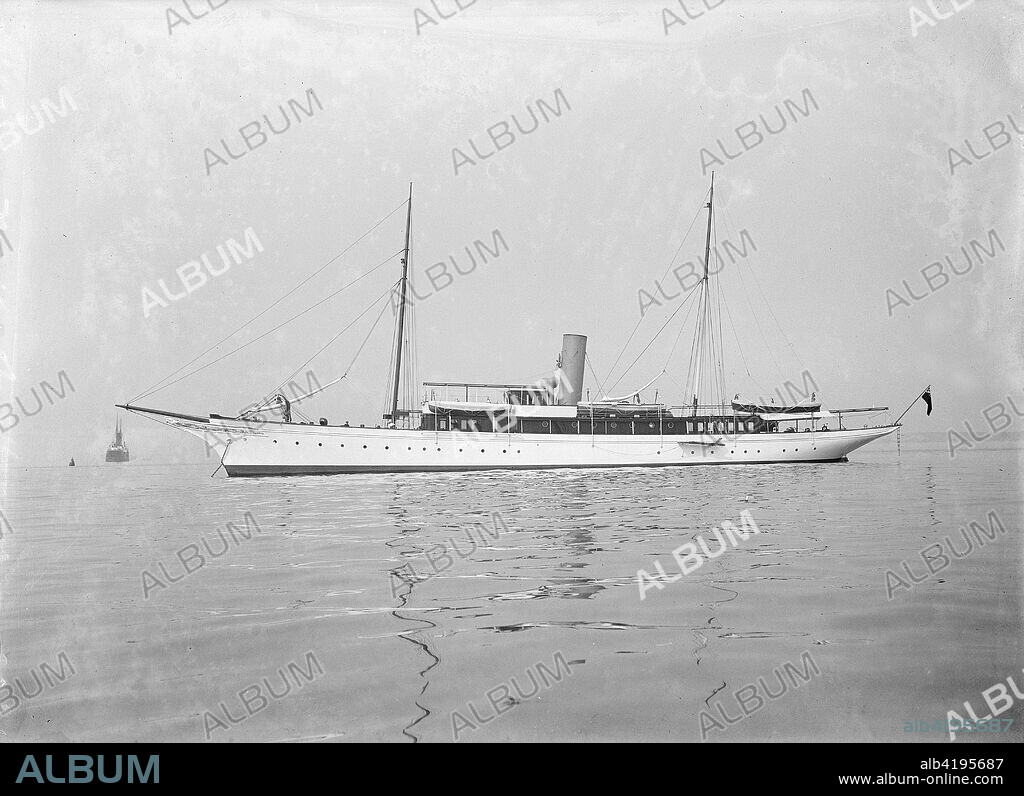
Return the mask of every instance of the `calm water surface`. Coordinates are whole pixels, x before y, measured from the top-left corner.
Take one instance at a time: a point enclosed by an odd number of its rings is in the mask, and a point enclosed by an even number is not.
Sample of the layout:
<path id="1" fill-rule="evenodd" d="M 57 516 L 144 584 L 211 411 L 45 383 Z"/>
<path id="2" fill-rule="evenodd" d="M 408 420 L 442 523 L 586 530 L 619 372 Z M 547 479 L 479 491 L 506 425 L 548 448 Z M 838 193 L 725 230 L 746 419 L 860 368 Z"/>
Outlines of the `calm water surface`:
<path id="1" fill-rule="evenodd" d="M 906 733 L 905 721 L 941 719 L 968 700 L 979 716 L 988 711 L 981 692 L 1010 677 L 1023 684 L 1020 446 L 996 439 L 949 461 L 942 436 L 904 437 L 901 457 L 888 442 L 867 447 L 846 464 L 429 475 L 370 475 L 247 480 L 208 477 L 210 466 L 106 465 L 12 471 L 0 568 L 0 671 L 19 701 L 0 702 L 4 740 L 131 741 L 452 741 L 454 720 L 460 742 L 647 739 L 701 741 L 699 714 L 720 703 L 732 719 L 740 713 L 732 693 L 762 678 L 777 693 L 774 670 L 809 651 L 820 672 L 735 724 L 710 732 L 708 740 L 836 740 L 949 741 L 946 733 Z M 702 535 L 718 550 L 711 531 L 748 510 L 761 532 L 641 600 L 636 571 L 679 573 L 671 550 Z M 885 570 L 927 574 L 918 551 L 950 534 L 962 550 L 959 528 L 985 519 L 994 510 L 1007 531 L 926 581 L 887 597 Z M 1021 740 L 1019 701 L 1000 717 L 1016 719 L 1005 740 Z M 76 673 L 46 680 L 62 652 Z M 206 563 L 185 577 L 178 550 L 193 569 L 199 561 L 194 544 Z M 996 739 L 961 734 L 956 743 Z M 264 677 L 279 696 L 268 699 Z"/>

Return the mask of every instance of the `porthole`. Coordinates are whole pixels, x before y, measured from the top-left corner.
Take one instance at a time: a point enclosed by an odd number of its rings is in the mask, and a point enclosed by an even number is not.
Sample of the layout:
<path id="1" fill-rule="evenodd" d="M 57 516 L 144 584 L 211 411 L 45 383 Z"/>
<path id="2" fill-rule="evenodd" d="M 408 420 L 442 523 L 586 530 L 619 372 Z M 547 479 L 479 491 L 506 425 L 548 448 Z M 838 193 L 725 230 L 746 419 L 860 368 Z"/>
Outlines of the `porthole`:
<path id="1" fill-rule="evenodd" d="M 460 448 L 459 451 L 460 453 L 463 452 L 463 449 Z"/>
<path id="2" fill-rule="evenodd" d="M 612 422 L 611 424 L 611 428 L 617 428 L 617 424 L 616 422 Z"/>
<path id="3" fill-rule="evenodd" d="M 481 449 L 481 453 L 483 453 L 486 451 L 483 449 Z"/>
<path id="4" fill-rule="evenodd" d="M 674 424 L 673 422 L 669 422 L 667 425 L 669 429 L 673 429 L 674 428 Z"/>
<path id="5" fill-rule="evenodd" d="M 757 453 L 759 454 L 761 452 L 758 448 Z"/>
<path id="6" fill-rule="evenodd" d="M 408 447 L 407 450 L 410 451 L 413 449 L 410 447 Z"/>
<path id="7" fill-rule="evenodd" d="M 368 446 L 364 444 L 362 447 L 364 448 L 362 449 L 366 449 L 367 447 Z"/>
<path id="8" fill-rule="evenodd" d="M 744 454 L 746 454 L 749 452 L 746 450 L 744 450 Z"/>
<path id="9" fill-rule="evenodd" d="M 794 450 L 797 452 L 800 450 L 797 448 Z"/>
<path id="10" fill-rule="evenodd" d="M 320 447 L 323 447 L 323 443 L 318 443 L 319 448 Z"/>
<path id="11" fill-rule="evenodd" d="M 437 451 L 440 452 L 441 452 L 441 448 L 437 448 Z"/>
<path id="12" fill-rule="evenodd" d="M 503 449 L 503 454 L 506 453 L 507 453 L 507 449 Z"/>
<path id="13" fill-rule="evenodd" d="M 783 452 L 786 452 L 786 449 L 783 449 Z"/>
<path id="14" fill-rule="evenodd" d="M 345 447 L 344 443 L 341 443 L 341 447 L 343 448 Z"/>
<path id="15" fill-rule="evenodd" d="M 542 421 L 542 427 L 546 428 L 549 426 L 549 422 L 545 420 L 546 421 Z"/>
<path id="16" fill-rule="evenodd" d="M 299 441 L 296 441 L 295 444 L 297 446 L 299 445 Z"/>
<path id="17" fill-rule="evenodd" d="M 424 447 L 421 449 L 425 452 L 427 449 Z"/>
<path id="18" fill-rule="evenodd" d="M 389 446 L 385 446 L 385 450 L 389 450 Z"/>

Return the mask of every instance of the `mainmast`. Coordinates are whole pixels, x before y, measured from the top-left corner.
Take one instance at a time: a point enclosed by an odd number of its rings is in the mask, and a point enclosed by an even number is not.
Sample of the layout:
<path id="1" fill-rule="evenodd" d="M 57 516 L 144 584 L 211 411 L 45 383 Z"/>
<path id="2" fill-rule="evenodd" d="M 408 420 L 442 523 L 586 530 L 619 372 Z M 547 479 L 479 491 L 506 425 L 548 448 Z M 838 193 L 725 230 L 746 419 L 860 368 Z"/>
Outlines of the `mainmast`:
<path id="1" fill-rule="evenodd" d="M 714 172 L 712 172 L 709 200 L 707 204 L 708 212 L 708 218 L 704 265 L 704 271 L 701 283 L 700 310 L 700 316 L 697 346 L 697 358 L 694 387 L 694 402 L 695 408 L 699 402 L 699 397 L 705 337 L 707 329 L 707 316 L 710 304 L 708 300 L 708 288 L 710 245 L 712 229 L 714 181 Z"/>
<path id="2" fill-rule="evenodd" d="M 406 301 L 408 265 L 410 245 L 412 194 L 412 183 L 410 183 L 404 251 L 402 261 L 402 274 L 400 286 L 400 302 L 398 320 L 393 397 L 390 418 L 393 423 L 397 423 L 397 416 L 399 396 Z"/>

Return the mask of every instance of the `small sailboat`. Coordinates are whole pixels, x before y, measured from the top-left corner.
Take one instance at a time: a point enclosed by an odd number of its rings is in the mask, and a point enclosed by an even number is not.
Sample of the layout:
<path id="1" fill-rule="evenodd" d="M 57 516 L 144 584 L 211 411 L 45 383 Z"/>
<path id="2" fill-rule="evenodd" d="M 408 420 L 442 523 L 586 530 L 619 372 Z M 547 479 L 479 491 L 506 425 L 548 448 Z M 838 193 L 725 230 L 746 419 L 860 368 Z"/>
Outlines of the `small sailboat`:
<path id="1" fill-rule="evenodd" d="M 221 461 L 229 476 L 249 476 L 428 471 L 761 464 L 845 461 L 851 452 L 898 429 L 897 423 L 851 428 L 844 425 L 844 415 L 884 412 L 887 406 L 829 410 L 816 400 L 785 406 L 760 403 L 726 402 L 721 347 L 721 292 L 715 292 L 708 266 L 714 214 L 714 175 L 705 205 L 708 215 L 702 277 L 685 298 L 696 311 L 695 337 L 685 386 L 688 403 L 680 405 L 641 401 L 641 394 L 653 381 L 623 396 L 584 401 L 584 372 L 587 359 L 587 336 L 565 333 L 553 375 L 534 384 L 453 382 L 424 382 L 420 404 L 400 406 L 404 351 L 408 350 L 407 327 L 412 186 L 409 193 L 400 279 L 395 285 L 398 301 L 394 352 L 388 376 L 383 426 L 368 428 L 293 420 L 296 404 L 336 382 L 291 400 L 275 391 L 236 416 L 187 414 L 141 407 L 134 401 L 119 406 L 198 436 L 227 441 Z M 181 367 L 142 395 L 149 395 L 209 366 L 211 361 L 180 377 Z"/>
<path id="2" fill-rule="evenodd" d="M 74 458 L 72 457 L 70 460 L 68 467 L 72 467 L 76 466 Z"/>
<path id="3" fill-rule="evenodd" d="M 108 447 L 105 457 L 105 462 L 110 462 L 121 463 L 129 461 L 129 450 L 127 444 L 124 440 L 120 420 L 119 418 L 116 423 L 115 434 L 114 439 Z"/>

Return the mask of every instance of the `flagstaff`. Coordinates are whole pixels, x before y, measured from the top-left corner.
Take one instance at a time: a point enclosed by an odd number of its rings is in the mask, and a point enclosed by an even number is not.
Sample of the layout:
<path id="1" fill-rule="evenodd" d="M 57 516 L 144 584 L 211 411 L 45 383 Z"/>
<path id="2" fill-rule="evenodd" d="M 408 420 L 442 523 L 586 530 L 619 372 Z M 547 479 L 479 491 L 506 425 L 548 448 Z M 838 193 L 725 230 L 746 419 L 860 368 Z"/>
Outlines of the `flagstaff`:
<path id="1" fill-rule="evenodd" d="M 928 385 L 910 404 L 898 418 L 894 421 L 893 425 L 899 425 L 900 421 L 921 398 L 925 398 L 927 406 L 927 415 L 930 415 L 932 411 L 931 391 L 931 385 Z"/>

